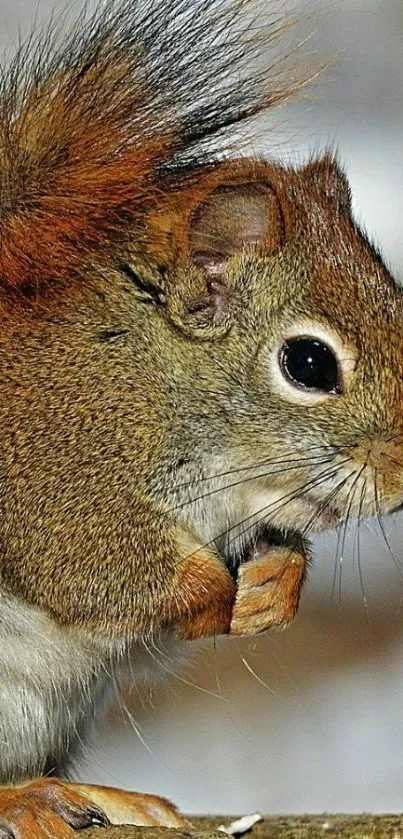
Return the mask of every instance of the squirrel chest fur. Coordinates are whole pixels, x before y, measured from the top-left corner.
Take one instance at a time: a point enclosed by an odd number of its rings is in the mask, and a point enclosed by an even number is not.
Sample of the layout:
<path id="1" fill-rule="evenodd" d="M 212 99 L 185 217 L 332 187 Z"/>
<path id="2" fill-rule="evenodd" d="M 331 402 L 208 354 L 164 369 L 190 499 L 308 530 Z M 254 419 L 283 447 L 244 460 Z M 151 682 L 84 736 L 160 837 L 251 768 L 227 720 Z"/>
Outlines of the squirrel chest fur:
<path id="1" fill-rule="evenodd" d="M 86 21 L 81 19 L 61 47 L 40 42 L 21 52 L 1 79 L 0 102 L 0 681 L 0 776 L 3 784 L 28 784 L 0 789 L 0 828 L 25 836 L 65 835 L 66 823 L 75 828 L 109 820 L 179 826 L 185 822 L 172 805 L 158 798 L 36 779 L 65 770 L 109 692 L 114 671 L 129 648 L 136 651 L 139 671 L 148 668 L 146 641 L 160 632 L 174 644 L 217 634 L 246 635 L 287 624 L 295 614 L 309 559 L 308 534 L 359 517 L 390 512 L 403 504 L 403 309 L 401 292 L 351 214 L 349 182 L 330 153 L 298 169 L 242 154 L 228 139 L 230 128 L 287 98 L 299 85 L 265 70 L 262 56 L 283 27 L 274 21 L 255 40 L 242 25 L 243 2 L 194 4 L 153 2 L 136 5 L 118 0 Z"/>

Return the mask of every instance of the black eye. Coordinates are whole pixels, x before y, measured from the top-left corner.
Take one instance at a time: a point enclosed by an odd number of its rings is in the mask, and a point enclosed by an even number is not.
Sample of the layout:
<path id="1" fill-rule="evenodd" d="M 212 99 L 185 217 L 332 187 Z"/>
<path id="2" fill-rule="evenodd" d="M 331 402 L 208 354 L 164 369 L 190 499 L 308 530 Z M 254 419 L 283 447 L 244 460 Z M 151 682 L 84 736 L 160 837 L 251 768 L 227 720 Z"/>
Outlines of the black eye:
<path id="1" fill-rule="evenodd" d="M 286 340 L 281 349 L 279 358 L 281 370 L 285 376 L 300 388 L 334 394 L 340 394 L 342 390 L 340 382 L 338 363 L 333 351 L 324 343 L 316 338 L 308 337 L 298 337 Z"/>

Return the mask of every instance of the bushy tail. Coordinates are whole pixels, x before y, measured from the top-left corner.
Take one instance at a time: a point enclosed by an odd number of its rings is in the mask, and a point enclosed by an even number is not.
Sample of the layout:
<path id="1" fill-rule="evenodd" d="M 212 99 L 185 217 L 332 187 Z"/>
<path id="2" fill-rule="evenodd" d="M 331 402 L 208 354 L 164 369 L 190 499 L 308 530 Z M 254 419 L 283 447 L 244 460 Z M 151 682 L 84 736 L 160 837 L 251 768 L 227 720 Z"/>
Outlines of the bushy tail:
<path id="1" fill-rule="evenodd" d="M 67 38 L 57 39 L 51 27 L 21 49 L 9 68 L 1 71 L 0 88 L 0 272 L 2 284 L 10 287 L 35 286 L 52 278 L 64 279 L 118 239 L 124 230 L 157 204 L 165 177 L 184 179 L 200 165 L 228 149 L 230 128 L 287 98 L 301 83 L 270 53 L 289 25 L 273 14 L 276 0 L 264 3 L 264 14 L 259 16 L 252 0 L 110 0 L 93 15 L 81 14 Z"/>

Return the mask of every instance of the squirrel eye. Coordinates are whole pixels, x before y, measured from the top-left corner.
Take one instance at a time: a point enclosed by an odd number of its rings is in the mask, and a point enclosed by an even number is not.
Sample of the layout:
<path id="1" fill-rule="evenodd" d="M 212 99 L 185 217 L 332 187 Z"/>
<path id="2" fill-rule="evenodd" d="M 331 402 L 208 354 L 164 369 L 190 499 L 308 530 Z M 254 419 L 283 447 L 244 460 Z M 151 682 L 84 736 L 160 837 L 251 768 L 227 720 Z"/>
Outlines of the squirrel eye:
<path id="1" fill-rule="evenodd" d="M 331 394 L 340 394 L 342 390 L 337 359 L 332 349 L 320 340 L 312 337 L 298 337 L 286 340 L 280 350 L 279 359 L 280 368 L 284 376 L 296 386 L 303 389 L 319 391 Z"/>

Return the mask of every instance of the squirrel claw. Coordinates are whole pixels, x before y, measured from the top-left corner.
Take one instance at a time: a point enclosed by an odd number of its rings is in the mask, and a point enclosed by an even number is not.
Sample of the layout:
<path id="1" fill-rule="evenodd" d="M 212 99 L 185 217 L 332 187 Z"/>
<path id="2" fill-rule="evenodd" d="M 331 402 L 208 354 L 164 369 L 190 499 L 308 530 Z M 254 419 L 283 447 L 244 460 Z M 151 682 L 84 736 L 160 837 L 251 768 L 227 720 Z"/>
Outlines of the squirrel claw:
<path id="1" fill-rule="evenodd" d="M 179 814 L 175 806 L 167 800 L 157 796 L 128 792 L 122 790 L 105 787 L 66 783 L 54 778 L 43 778 L 22 786 L 0 788 L 0 839 L 50 839 L 70 839 L 75 831 L 94 825 L 125 824 L 134 824 L 142 826 L 188 827 L 189 823 Z"/>
<path id="2" fill-rule="evenodd" d="M 240 566 L 238 576 L 238 587 L 232 614 L 229 634 L 239 636 L 257 634 L 271 627 L 284 627 L 292 620 L 296 613 L 307 564 L 307 558 L 302 552 L 284 547 L 277 547 L 268 550 L 264 555 L 248 561 Z"/>

